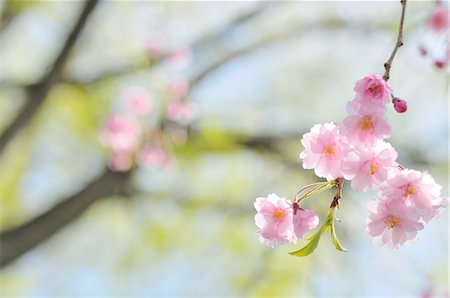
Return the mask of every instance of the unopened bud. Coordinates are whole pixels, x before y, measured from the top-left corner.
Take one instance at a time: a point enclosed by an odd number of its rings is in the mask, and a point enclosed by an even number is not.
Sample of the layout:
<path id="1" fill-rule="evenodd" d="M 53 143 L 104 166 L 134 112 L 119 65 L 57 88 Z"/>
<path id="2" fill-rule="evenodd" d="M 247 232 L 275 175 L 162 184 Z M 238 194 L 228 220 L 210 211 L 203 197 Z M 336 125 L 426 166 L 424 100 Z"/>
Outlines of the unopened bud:
<path id="1" fill-rule="evenodd" d="M 392 100 L 392 102 L 394 106 L 395 111 L 399 113 L 403 113 L 407 111 L 407 102 L 405 100 L 395 97 Z"/>

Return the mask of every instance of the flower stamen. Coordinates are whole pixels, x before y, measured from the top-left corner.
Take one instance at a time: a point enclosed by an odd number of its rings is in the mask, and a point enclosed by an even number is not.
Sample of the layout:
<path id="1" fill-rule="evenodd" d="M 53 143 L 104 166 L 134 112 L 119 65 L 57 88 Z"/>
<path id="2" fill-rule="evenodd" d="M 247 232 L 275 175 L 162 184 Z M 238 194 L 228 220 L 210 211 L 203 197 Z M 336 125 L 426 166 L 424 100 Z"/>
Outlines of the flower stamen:
<path id="1" fill-rule="evenodd" d="M 284 218 L 286 214 L 284 210 L 280 208 L 277 208 L 275 212 L 274 212 L 272 216 L 276 219 L 280 219 Z"/>
<path id="2" fill-rule="evenodd" d="M 398 217 L 391 215 L 390 215 L 385 219 L 384 223 L 387 224 L 385 225 L 392 229 L 398 226 L 399 225 L 399 221 Z"/>
<path id="3" fill-rule="evenodd" d="M 364 116 L 360 121 L 360 127 L 362 131 L 366 131 L 372 129 L 374 126 L 371 116 Z"/>

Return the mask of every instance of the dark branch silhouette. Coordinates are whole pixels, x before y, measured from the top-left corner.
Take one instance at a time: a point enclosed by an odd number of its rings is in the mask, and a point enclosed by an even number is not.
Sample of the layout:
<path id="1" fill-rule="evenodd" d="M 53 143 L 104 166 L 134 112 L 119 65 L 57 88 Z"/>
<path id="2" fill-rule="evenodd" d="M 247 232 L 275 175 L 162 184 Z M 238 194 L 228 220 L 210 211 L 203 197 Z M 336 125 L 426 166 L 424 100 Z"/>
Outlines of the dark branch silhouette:
<path id="1" fill-rule="evenodd" d="M 121 194 L 125 187 L 128 177 L 128 173 L 119 173 L 106 170 L 101 176 L 88 185 L 82 190 L 54 206 L 48 211 L 19 227 L 3 232 L 0 236 L 0 266 L 4 266 L 16 259 L 29 250 L 45 240 L 79 216 L 99 198 L 108 197 L 115 194 Z"/>
<path id="2" fill-rule="evenodd" d="M 58 79 L 61 73 L 62 68 L 87 21 L 99 0 L 87 0 L 87 1 L 77 21 L 69 35 L 59 54 L 55 60 L 49 72 L 37 83 L 28 87 L 26 91 L 27 95 L 27 101 L 16 117 L 0 136 L 0 154 L 3 152 L 9 142 L 13 139 L 15 135 L 29 123 L 35 113 L 45 100 L 50 89 Z"/>

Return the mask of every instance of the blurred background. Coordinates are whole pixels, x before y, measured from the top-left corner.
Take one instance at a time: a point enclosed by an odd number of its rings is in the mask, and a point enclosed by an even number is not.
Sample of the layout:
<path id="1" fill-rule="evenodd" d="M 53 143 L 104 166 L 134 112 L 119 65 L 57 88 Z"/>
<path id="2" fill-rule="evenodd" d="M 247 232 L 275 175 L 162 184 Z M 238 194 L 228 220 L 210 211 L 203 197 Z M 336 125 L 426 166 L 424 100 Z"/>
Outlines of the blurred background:
<path id="1" fill-rule="evenodd" d="M 92 1 L 1 1 L 0 53 L 1 57 L 0 124 L 0 209 L 1 249 L 0 293 L 1 297 L 101 296 L 368 296 L 439 297 L 448 295 L 448 212 L 420 231 L 418 241 L 399 250 L 375 247 L 364 233 L 368 202 L 376 193 L 355 193 L 346 187 L 338 216 L 337 234 L 349 253 L 337 252 L 326 234 L 315 253 L 306 258 L 294 258 L 286 254 L 304 243 L 271 249 L 260 244 L 256 230 L 253 205 L 255 198 L 273 192 L 290 199 L 301 186 L 318 180 L 311 171 L 302 169 L 299 159 L 300 137 L 315 124 L 344 119 L 346 102 L 353 98 L 353 82 L 367 74 L 380 74 L 396 40 L 401 7 L 399 1 L 375 2 L 208 2 Z M 392 67 L 390 83 L 396 96 L 408 100 L 408 113 L 396 114 L 390 106 L 387 114 L 393 131 L 390 141 L 398 151 L 401 165 L 430 172 L 448 196 L 448 75 L 419 54 L 419 45 L 423 37 L 423 26 L 434 2 L 419 1 L 408 3 L 404 36 L 405 46 L 400 49 Z M 125 126 L 141 133 L 120 135 L 133 143 L 133 136 L 140 135 L 130 154 L 120 155 L 112 149 L 110 132 Z M 306 202 L 306 207 L 315 209 L 323 220 L 333 194 L 330 190 Z M 125 115 L 135 126 L 122 123 L 111 124 L 112 115 Z M 131 101 L 138 106 L 131 120 L 128 105 Z"/>

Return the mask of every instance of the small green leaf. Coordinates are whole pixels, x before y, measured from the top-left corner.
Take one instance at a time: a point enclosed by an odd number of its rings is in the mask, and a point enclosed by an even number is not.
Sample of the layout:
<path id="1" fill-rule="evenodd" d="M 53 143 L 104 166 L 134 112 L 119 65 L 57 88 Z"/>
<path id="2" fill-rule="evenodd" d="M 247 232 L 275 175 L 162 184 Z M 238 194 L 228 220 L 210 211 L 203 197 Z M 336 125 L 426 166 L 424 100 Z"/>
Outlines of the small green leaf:
<path id="1" fill-rule="evenodd" d="M 307 256 L 311 254 L 318 246 L 321 237 L 324 232 L 329 228 L 332 241 L 337 250 L 347 252 L 348 250 L 343 247 L 340 243 L 338 239 L 336 234 L 334 224 L 335 214 L 336 208 L 331 208 L 328 212 L 327 216 L 324 222 L 318 231 L 308 238 L 306 239 L 309 241 L 305 246 L 298 250 L 290 253 L 289 254 L 294 256 L 301 257 Z"/>
<path id="2" fill-rule="evenodd" d="M 292 252 L 288 253 L 291 255 L 299 257 L 303 257 L 308 255 L 312 253 L 317 247 L 321 237 L 322 233 L 322 231 L 320 230 L 314 234 L 310 239 L 310 242 L 302 248 L 299 250 Z"/>
<path id="3" fill-rule="evenodd" d="M 330 225 L 330 233 L 332 241 L 332 242 L 337 250 L 344 252 L 348 252 L 348 250 L 342 246 L 338 239 L 335 230 L 334 223 L 333 221 Z"/>

